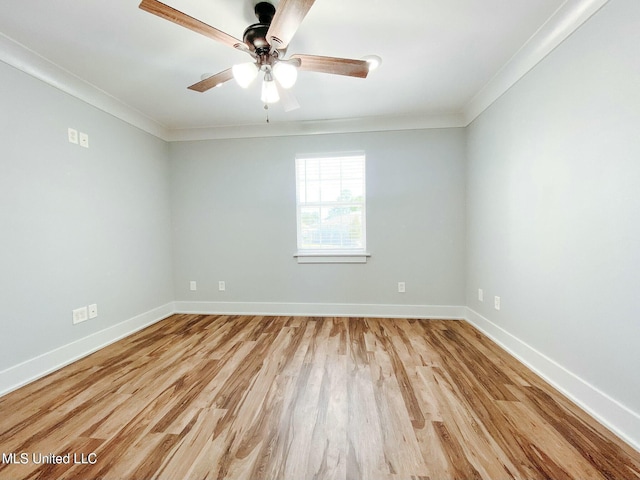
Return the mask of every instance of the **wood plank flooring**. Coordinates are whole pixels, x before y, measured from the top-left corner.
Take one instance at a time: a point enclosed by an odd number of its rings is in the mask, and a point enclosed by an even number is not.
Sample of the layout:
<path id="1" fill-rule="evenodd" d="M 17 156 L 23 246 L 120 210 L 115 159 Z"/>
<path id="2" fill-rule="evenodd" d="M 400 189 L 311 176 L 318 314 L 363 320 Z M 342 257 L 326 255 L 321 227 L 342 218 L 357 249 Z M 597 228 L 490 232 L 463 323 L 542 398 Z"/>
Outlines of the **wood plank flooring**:
<path id="1" fill-rule="evenodd" d="M 493 479 L 640 479 L 640 454 L 629 447 L 464 321 L 348 318 L 175 315 L 0 399 L 0 479 L 251 479 L 366 479 Z"/>

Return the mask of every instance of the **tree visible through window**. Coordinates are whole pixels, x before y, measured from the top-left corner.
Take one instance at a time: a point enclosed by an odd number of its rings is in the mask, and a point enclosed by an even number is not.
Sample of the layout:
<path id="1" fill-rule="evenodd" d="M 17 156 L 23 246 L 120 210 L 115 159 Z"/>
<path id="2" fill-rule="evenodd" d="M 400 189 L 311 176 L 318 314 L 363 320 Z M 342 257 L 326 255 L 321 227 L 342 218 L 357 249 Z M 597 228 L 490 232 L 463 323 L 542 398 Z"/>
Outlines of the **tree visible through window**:
<path id="1" fill-rule="evenodd" d="M 300 156 L 296 158 L 297 223 L 298 227 L 297 237 L 298 250 L 306 252 L 325 252 L 329 251 L 344 252 L 363 252 L 366 247 L 365 222 L 365 154 L 350 154 L 337 156 Z"/>

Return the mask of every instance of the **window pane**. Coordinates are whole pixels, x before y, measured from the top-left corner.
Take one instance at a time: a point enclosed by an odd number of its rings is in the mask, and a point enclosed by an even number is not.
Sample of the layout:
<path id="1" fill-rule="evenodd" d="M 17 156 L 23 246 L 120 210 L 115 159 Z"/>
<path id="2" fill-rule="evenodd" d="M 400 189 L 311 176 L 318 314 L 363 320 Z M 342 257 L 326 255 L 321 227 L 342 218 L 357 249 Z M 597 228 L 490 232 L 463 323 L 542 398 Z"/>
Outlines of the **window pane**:
<path id="1" fill-rule="evenodd" d="M 319 231 L 322 244 L 324 248 L 334 248 L 338 247 L 349 248 L 358 248 L 362 246 L 361 243 L 362 209 L 358 206 L 342 206 L 338 207 L 323 207 L 321 223 Z"/>
<path id="2" fill-rule="evenodd" d="M 305 203 L 310 203 L 317 202 L 321 201 L 321 185 L 319 181 L 316 180 L 312 181 L 307 181 L 306 186 L 306 194 Z"/>
<path id="3" fill-rule="evenodd" d="M 365 200 L 364 155 L 344 157 L 301 158 L 296 159 L 298 213 L 298 248 L 302 250 L 365 250 Z"/>
<path id="4" fill-rule="evenodd" d="M 323 181 L 321 189 L 321 196 L 320 200 L 323 202 L 334 202 L 339 200 L 340 194 L 340 186 L 339 182 L 331 182 Z"/>
<path id="5" fill-rule="evenodd" d="M 349 200 L 363 195 L 363 187 L 362 182 L 358 179 L 353 180 L 343 180 L 341 188 L 341 196 Z"/>
<path id="6" fill-rule="evenodd" d="M 314 248 L 309 246 L 314 245 L 314 232 L 319 230 L 321 218 L 320 207 L 303 207 L 300 212 L 299 220 L 300 226 L 299 231 L 298 248 Z"/>
<path id="7" fill-rule="evenodd" d="M 320 159 L 308 159 L 304 162 L 306 174 L 307 179 L 314 180 L 318 180 L 320 177 Z"/>

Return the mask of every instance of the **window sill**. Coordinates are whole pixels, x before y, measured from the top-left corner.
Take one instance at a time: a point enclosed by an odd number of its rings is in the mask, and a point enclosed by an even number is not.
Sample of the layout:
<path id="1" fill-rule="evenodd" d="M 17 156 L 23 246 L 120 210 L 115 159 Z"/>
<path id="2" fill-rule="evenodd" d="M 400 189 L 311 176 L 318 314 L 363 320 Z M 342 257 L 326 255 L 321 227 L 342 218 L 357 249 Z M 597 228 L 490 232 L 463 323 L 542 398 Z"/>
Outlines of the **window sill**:
<path id="1" fill-rule="evenodd" d="M 297 252 L 294 256 L 299 264 L 338 263 L 366 263 L 371 254 L 367 252 Z"/>

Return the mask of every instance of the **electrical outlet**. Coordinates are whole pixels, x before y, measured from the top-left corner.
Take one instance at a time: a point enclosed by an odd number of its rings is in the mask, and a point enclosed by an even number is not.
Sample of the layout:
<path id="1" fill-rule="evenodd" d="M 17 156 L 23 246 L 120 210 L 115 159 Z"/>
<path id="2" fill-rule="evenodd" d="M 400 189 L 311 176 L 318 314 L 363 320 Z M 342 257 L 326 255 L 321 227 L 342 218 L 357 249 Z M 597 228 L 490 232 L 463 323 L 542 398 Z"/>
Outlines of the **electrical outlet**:
<path id="1" fill-rule="evenodd" d="M 196 291 L 197 289 L 197 285 L 196 281 L 190 281 L 190 291 Z"/>
<path id="2" fill-rule="evenodd" d="M 78 144 L 78 131 L 75 129 L 69 127 L 68 130 L 68 138 L 69 142 L 74 144 Z"/>
<path id="3" fill-rule="evenodd" d="M 221 291 L 225 291 L 226 289 L 226 285 L 225 281 L 219 281 L 218 286 L 218 290 Z"/>
<path id="4" fill-rule="evenodd" d="M 405 293 L 406 291 L 406 287 L 405 282 L 398 282 L 398 292 L 401 293 Z"/>
<path id="5" fill-rule="evenodd" d="M 87 306 L 72 310 L 72 314 L 73 324 L 77 324 L 85 321 L 88 320 L 88 311 Z"/>
<path id="6" fill-rule="evenodd" d="M 483 289 L 479 288 L 478 291 L 478 300 L 482 302 L 484 301 Z"/>
<path id="7" fill-rule="evenodd" d="M 501 304 L 501 300 L 499 296 L 495 296 L 494 299 L 494 307 L 496 310 L 500 310 Z"/>
<path id="8" fill-rule="evenodd" d="M 97 304 L 92 304 L 88 306 L 88 310 L 89 318 L 90 319 L 96 318 L 98 315 L 98 309 Z"/>
<path id="9" fill-rule="evenodd" d="M 88 134 L 81 132 L 79 134 L 79 145 L 85 148 L 89 148 L 89 138 Z"/>

